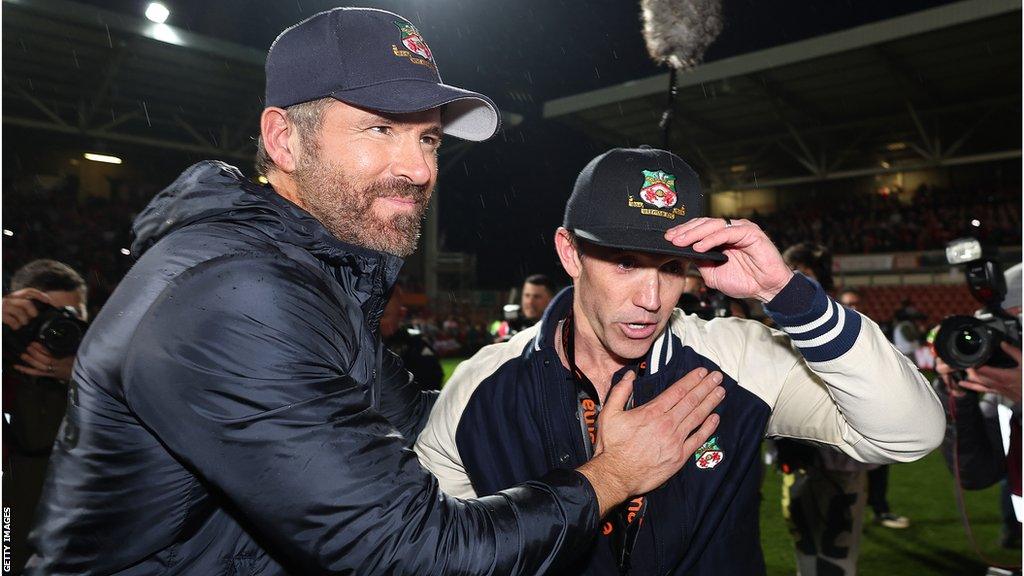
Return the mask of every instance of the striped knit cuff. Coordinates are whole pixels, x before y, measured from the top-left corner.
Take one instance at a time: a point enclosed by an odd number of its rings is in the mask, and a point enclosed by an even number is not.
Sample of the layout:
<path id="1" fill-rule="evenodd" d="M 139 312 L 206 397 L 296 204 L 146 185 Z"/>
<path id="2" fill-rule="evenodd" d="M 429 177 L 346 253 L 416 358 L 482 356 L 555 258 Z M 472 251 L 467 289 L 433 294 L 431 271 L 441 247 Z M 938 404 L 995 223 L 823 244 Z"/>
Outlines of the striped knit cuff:
<path id="1" fill-rule="evenodd" d="M 833 360 L 844 354 L 853 346 L 860 331 L 861 319 L 859 314 L 845 308 L 829 298 L 817 283 L 800 274 L 796 274 L 789 283 L 765 308 L 775 321 L 788 335 L 806 359 L 811 362 L 823 362 Z"/>

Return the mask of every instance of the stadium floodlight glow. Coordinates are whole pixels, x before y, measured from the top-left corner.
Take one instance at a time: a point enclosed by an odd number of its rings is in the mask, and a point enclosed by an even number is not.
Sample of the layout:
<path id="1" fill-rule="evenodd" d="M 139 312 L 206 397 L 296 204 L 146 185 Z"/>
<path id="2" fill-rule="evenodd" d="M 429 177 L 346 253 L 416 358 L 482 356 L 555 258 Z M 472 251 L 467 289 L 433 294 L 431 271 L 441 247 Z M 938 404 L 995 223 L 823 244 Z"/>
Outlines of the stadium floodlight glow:
<path id="1" fill-rule="evenodd" d="M 168 19 L 170 12 L 168 8 L 163 4 L 159 2 L 151 2 L 147 7 L 145 13 L 146 18 L 155 23 L 162 24 Z"/>
<path id="2" fill-rule="evenodd" d="M 972 219 L 970 223 L 973 227 L 980 227 L 981 224 L 980 220 L 976 219 Z"/>
<path id="3" fill-rule="evenodd" d="M 12 237 L 14 236 L 14 232 L 12 230 L 8 229 L 3 229 L 3 235 L 5 236 Z"/>
<path id="4" fill-rule="evenodd" d="M 120 249 L 121 254 L 127 256 L 131 254 L 130 250 L 126 248 L 121 248 L 123 249 Z"/>
<path id="5" fill-rule="evenodd" d="M 890 163 L 886 161 L 882 161 L 880 164 L 882 168 L 887 169 L 888 169 L 892 166 L 891 165 Z"/>
<path id="6" fill-rule="evenodd" d="M 185 44 L 181 37 L 177 33 L 176 29 L 166 24 L 152 24 L 149 33 L 150 37 L 163 42 L 174 45 L 184 46 Z"/>
<path id="7" fill-rule="evenodd" d="M 91 153 L 88 152 L 83 154 L 83 157 L 88 160 L 98 162 L 114 164 L 122 164 L 122 159 L 118 157 L 110 155 Z"/>
<path id="8" fill-rule="evenodd" d="M 730 171 L 733 173 L 738 173 L 746 171 L 748 167 L 746 166 L 748 165 L 738 164 L 739 165 L 734 165 L 730 167 Z"/>
<path id="9" fill-rule="evenodd" d="M 903 142 L 894 142 L 892 143 L 886 144 L 885 148 L 890 151 L 898 151 L 903 150 L 907 148 L 907 144 Z"/>

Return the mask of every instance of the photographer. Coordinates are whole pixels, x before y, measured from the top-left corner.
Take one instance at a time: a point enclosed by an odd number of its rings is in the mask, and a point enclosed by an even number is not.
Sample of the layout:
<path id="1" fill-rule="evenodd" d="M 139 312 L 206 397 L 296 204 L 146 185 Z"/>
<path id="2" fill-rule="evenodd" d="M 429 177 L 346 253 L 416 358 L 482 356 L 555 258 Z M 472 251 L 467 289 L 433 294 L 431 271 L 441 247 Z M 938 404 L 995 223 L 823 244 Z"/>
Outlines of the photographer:
<path id="1" fill-rule="evenodd" d="M 81 276 L 69 266 L 53 260 L 36 260 L 17 270 L 11 280 L 11 292 L 3 297 L 2 312 L 4 328 L 3 354 L 4 370 L 4 473 L 3 477 L 4 505 L 11 507 L 13 568 L 16 574 L 27 559 L 25 543 L 33 512 L 38 501 L 51 449 L 65 412 L 67 388 L 75 358 L 73 350 L 83 331 L 86 317 L 87 286 Z"/>
<path id="2" fill-rule="evenodd" d="M 1000 342 L 1001 350 L 1016 367 L 1004 367 L 982 364 L 962 369 L 952 367 L 940 357 L 936 360 L 938 376 L 935 384 L 947 412 L 947 430 L 942 449 L 948 465 L 964 489 L 973 490 L 983 489 L 1005 479 L 1010 497 L 1004 493 L 1004 499 L 1012 501 L 1012 511 L 1004 504 L 1002 546 L 1011 548 L 1019 545 L 1021 509 L 1021 395 L 1022 381 L 1020 345 Z M 1008 315 L 1019 317 L 1021 313 L 1021 263 L 1005 272 L 1007 290 L 1000 306 Z"/>
<path id="3" fill-rule="evenodd" d="M 504 342 L 520 331 L 538 323 L 557 291 L 555 284 L 550 278 L 542 274 L 533 274 L 526 278 L 522 287 L 520 302 L 518 306 L 512 304 L 504 306 L 504 319 L 498 326 L 495 332 L 495 342 Z"/>

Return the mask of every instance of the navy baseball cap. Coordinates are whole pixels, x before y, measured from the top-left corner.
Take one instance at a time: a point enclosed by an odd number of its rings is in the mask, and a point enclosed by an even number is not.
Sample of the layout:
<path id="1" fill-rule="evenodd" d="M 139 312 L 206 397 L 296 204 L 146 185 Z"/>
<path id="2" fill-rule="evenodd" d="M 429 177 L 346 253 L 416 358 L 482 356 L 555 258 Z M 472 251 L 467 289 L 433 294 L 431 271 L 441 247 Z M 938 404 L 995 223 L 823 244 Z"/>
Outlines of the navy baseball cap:
<path id="1" fill-rule="evenodd" d="M 595 157 L 580 173 L 566 207 L 563 226 L 581 238 L 597 245 L 620 249 L 665 254 L 719 262 L 727 261 L 726 255 L 716 251 L 697 252 L 688 247 L 679 247 L 666 240 L 664 235 L 667 230 L 690 220 L 704 216 L 703 195 L 698 176 L 686 162 L 671 152 L 645 147 L 631 149 L 617 148 Z"/>
<path id="2" fill-rule="evenodd" d="M 410 113 L 443 107 L 443 133 L 466 140 L 485 141 L 497 132 L 500 117 L 496 105 L 486 96 L 442 83 L 431 50 L 414 25 L 399 15 L 383 10 L 367 8 L 334 8 L 317 14 L 283 31 L 270 47 L 266 62 L 266 89 L 265 106 L 284 107 L 327 97 L 358 107 L 385 113 Z"/>

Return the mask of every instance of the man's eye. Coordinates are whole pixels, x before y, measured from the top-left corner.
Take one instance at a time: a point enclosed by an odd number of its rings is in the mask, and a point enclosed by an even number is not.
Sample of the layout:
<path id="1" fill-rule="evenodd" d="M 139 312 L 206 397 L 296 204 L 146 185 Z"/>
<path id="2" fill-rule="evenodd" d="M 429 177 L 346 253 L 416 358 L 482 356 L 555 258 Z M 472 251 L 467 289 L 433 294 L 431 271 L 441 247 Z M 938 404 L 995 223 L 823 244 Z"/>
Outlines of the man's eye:
<path id="1" fill-rule="evenodd" d="M 373 126 L 369 130 L 383 134 L 390 134 L 392 130 L 390 126 Z"/>
<path id="2" fill-rule="evenodd" d="M 421 142 L 433 148 L 438 148 L 441 143 L 441 139 L 436 136 L 424 136 L 421 138 Z"/>
<path id="3" fill-rule="evenodd" d="M 672 261 L 663 265 L 662 268 L 663 272 L 671 274 L 680 275 L 684 274 L 684 268 L 682 263 L 678 261 Z"/>
<path id="4" fill-rule="evenodd" d="M 636 266 L 636 260 L 631 258 L 624 258 L 619 260 L 618 260 L 617 264 L 620 269 L 627 270 L 633 270 Z"/>

